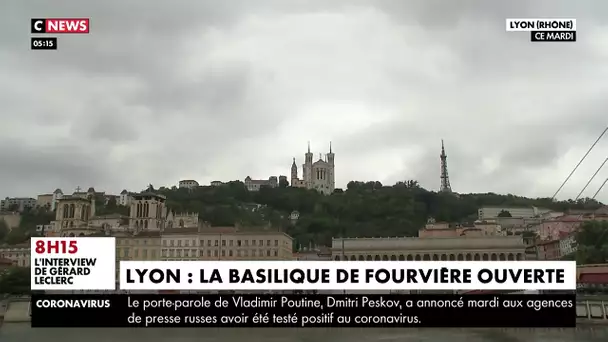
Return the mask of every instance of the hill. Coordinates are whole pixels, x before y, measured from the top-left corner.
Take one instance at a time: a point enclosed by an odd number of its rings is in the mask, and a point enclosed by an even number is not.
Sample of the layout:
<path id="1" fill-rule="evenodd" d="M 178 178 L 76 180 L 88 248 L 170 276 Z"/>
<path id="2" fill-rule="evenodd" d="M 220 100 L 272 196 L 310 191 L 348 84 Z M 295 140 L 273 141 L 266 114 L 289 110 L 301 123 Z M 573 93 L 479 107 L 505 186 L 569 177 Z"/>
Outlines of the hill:
<path id="1" fill-rule="evenodd" d="M 430 216 L 439 221 L 458 223 L 473 222 L 477 217 L 477 208 L 484 206 L 533 206 L 560 211 L 572 209 L 598 209 L 602 204 L 589 198 L 576 201 L 553 201 L 549 198 L 527 198 L 518 196 L 489 193 L 481 194 L 456 194 L 438 193 L 421 188 L 416 181 L 400 182 L 392 186 L 384 186 L 379 182 L 350 182 L 345 191 L 338 190 L 328 197 L 311 190 L 287 187 L 263 188 L 258 192 L 248 192 L 242 182 L 235 181 L 219 186 L 190 189 L 162 188 L 155 190 L 151 185 L 149 189 L 166 196 L 168 207 L 176 212 L 198 212 L 200 218 L 214 226 L 241 224 L 245 226 L 256 226 L 269 225 L 276 229 L 281 229 L 294 237 L 296 244 L 307 245 L 311 242 L 318 244 L 329 244 L 332 237 L 415 236 Z M 301 215 L 295 224 L 289 220 L 289 214 L 296 210 Z"/>

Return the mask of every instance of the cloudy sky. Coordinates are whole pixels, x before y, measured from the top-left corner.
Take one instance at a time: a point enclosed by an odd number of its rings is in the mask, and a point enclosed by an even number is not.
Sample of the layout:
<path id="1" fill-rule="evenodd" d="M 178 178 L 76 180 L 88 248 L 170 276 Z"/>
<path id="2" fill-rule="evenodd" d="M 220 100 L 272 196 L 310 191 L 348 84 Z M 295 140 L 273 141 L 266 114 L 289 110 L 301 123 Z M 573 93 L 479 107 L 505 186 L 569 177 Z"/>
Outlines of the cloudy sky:
<path id="1" fill-rule="evenodd" d="M 339 187 L 351 180 L 378 180 L 386 184 L 414 178 L 428 189 L 438 190 L 440 140 L 445 139 L 452 188 L 459 192 L 493 192 L 550 197 L 608 123 L 608 5 L 605 1 L 399 0 L 268 0 L 130 1 L 115 0 L 9 1 L 0 13 L 0 196 L 31 196 L 61 188 L 68 192 L 78 186 L 110 191 L 141 190 L 148 184 L 173 186 L 181 179 L 195 179 L 204 184 L 213 181 L 288 175 L 293 157 L 301 164 L 309 140 L 315 153 L 326 153 L 331 140 L 336 154 L 336 180 Z M 537 18 L 542 17 L 577 18 L 578 39 L 577 43 L 531 43 L 526 32 L 505 32 L 505 18 Z M 60 36 L 58 51 L 29 51 L 30 19 L 49 17 L 91 17 L 91 34 Z M 608 154 L 608 134 L 590 155 L 558 197 L 575 197 Z M 592 196 L 608 174 L 607 165 L 584 193 Z M 608 203 L 608 186 L 597 198 Z"/>

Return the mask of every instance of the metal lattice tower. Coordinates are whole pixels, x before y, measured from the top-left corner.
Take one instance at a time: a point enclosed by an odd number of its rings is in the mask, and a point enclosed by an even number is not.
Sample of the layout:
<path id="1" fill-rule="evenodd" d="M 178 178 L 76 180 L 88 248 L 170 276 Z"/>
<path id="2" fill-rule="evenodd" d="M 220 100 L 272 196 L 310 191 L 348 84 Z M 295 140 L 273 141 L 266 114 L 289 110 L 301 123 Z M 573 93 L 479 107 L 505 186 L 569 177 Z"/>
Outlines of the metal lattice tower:
<path id="1" fill-rule="evenodd" d="M 447 160 L 447 156 L 445 152 L 444 143 L 442 139 L 441 156 L 440 154 L 441 166 L 441 173 L 440 177 L 441 181 L 440 191 L 443 192 L 447 192 L 451 193 L 452 192 L 449 179 L 448 173 Z"/>

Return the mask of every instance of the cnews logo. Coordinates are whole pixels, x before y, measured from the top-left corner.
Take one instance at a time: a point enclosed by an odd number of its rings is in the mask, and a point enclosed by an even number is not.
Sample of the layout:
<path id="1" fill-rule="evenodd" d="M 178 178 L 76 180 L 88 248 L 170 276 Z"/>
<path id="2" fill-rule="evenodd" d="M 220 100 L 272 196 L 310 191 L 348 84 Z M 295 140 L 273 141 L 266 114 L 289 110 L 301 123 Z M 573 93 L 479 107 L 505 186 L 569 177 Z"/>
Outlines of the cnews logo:
<path id="1" fill-rule="evenodd" d="M 61 34 L 66 33 L 70 33 L 89 34 L 89 18 L 81 18 L 79 19 L 31 19 L 31 34 L 44 33 L 57 33 Z"/>

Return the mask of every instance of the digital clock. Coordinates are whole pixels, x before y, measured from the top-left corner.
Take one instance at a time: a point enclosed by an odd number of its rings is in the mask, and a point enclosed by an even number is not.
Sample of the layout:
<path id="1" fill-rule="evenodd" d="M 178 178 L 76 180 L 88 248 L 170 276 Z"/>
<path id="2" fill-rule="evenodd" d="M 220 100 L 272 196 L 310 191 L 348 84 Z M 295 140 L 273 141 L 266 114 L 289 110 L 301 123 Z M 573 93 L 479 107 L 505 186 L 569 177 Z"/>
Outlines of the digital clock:
<path id="1" fill-rule="evenodd" d="M 31 49 L 34 50 L 56 50 L 57 48 L 57 38 L 55 37 L 32 37 L 31 40 Z"/>

